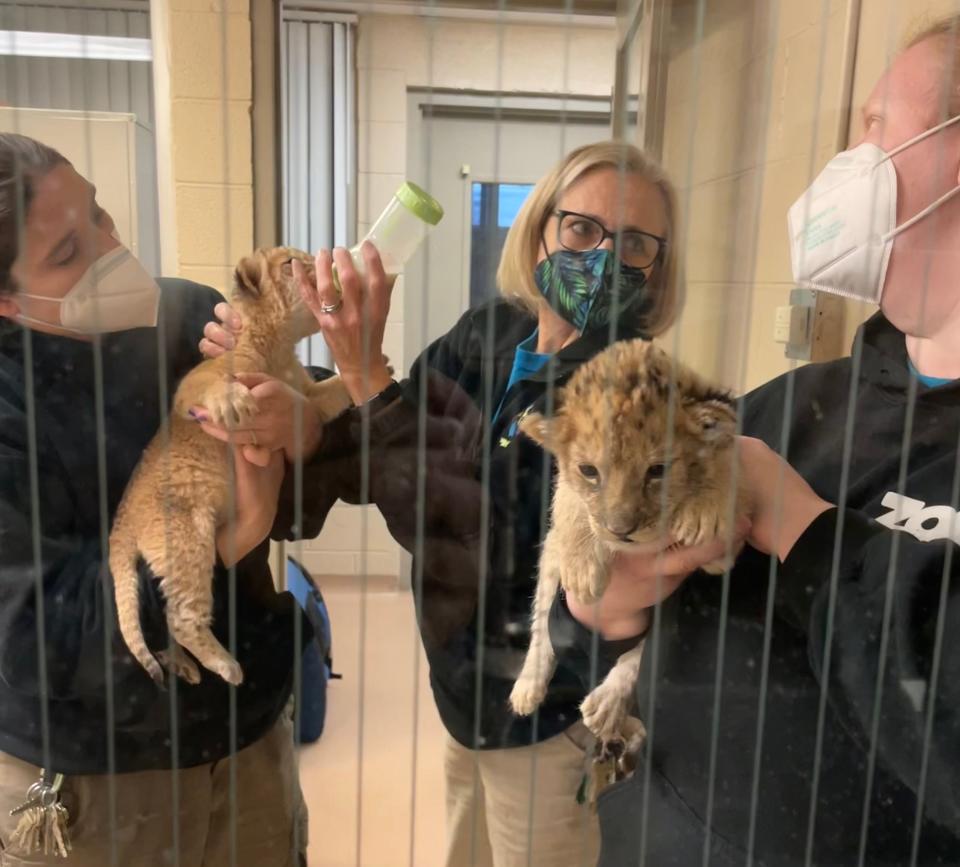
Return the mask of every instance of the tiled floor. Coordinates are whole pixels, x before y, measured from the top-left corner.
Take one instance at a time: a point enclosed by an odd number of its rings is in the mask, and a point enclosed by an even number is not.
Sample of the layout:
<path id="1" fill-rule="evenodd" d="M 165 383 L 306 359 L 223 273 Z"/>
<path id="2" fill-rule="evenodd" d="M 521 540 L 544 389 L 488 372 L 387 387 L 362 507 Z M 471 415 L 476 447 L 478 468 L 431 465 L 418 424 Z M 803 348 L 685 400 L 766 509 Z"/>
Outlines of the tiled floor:
<path id="1" fill-rule="evenodd" d="M 300 779 L 310 812 L 309 867 L 433 867 L 442 863 L 444 820 L 442 769 L 444 733 L 427 682 L 427 670 L 415 624 L 411 594 L 375 588 L 363 595 L 357 585 L 320 581 L 332 618 L 335 669 L 343 675 L 343 680 L 330 682 L 325 733 L 319 742 L 301 751 Z M 365 608 L 365 639 L 361 655 L 360 637 Z"/>

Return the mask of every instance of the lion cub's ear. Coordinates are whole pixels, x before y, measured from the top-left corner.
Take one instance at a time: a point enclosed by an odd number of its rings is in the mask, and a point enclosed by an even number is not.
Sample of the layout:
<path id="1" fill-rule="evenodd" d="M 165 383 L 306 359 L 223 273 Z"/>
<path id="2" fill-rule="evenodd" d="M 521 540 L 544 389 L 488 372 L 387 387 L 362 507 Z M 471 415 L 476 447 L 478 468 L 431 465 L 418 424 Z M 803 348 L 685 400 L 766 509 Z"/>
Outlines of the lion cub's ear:
<path id="1" fill-rule="evenodd" d="M 702 440 L 716 446 L 722 446 L 732 442 L 737 430 L 737 420 L 734 405 L 731 399 L 719 398 L 692 401 L 686 408 L 689 421 L 694 433 L 699 435 Z"/>
<path id="2" fill-rule="evenodd" d="M 234 280 L 234 294 L 239 297 L 260 298 L 260 284 L 262 273 L 261 260 L 259 256 L 253 255 L 242 258 L 235 269 Z"/>
<path id="3" fill-rule="evenodd" d="M 540 413 L 532 412 L 527 414 L 520 420 L 518 427 L 521 432 L 532 439 L 548 451 L 555 452 L 563 440 L 567 422 L 560 414 L 549 418 Z"/>

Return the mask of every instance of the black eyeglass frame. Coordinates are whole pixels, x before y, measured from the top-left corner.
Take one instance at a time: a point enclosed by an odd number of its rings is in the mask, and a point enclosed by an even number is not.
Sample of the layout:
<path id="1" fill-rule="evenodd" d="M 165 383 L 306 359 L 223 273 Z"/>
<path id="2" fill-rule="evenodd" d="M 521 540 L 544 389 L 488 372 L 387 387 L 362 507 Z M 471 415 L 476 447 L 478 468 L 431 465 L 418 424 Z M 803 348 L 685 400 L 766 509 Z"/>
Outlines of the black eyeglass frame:
<path id="1" fill-rule="evenodd" d="M 615 250 L 619 247 L 618 238 L 627 233 L 622 230 L 613 232 L 593 217 L 575 211 L 556 209 L 552 214 L 558 219 L 557 228 L 557 243 L 565 250 L 572 252 L 587 252 L 598 249 L 609 237 L 614 240 Z M 564 245 L 561 239 L 561 232 L 563 219 L 568 216 L 573 216 L 590 222 L 598 226 L 601 231 L 601 237 L 594 247 L 584 250 L 577 250 Z M 641 235 L 657 241 L 657 250 L 652 259 L 646 264 L 632 267 L 646 268 L 658 264 L 662 264 L 669 243 L 667 239 L 649 232 L 631 229 L 629 233 Z"/>

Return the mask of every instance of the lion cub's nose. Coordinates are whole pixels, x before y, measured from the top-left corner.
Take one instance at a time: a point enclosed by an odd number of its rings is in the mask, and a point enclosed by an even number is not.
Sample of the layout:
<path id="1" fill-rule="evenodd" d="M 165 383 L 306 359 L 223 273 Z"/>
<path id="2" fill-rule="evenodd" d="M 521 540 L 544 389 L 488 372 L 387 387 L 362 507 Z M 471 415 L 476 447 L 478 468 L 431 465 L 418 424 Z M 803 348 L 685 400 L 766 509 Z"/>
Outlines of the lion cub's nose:
<path id="1" fill-rule="evenodd" d="M 613 535 L 624 541 L 630 541 L 630 537 L 638 528 L 640 523 L 638 519 L 632 519 L 608 523 L 607 530 Z"/>

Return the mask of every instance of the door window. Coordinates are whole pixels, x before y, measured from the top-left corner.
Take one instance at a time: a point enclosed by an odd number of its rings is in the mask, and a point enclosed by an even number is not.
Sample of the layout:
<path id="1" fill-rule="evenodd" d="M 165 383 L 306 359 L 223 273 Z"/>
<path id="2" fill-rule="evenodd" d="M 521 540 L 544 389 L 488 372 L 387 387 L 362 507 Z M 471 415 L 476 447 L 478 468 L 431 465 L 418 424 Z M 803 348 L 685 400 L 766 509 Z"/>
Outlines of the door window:
<path id="1" fill-rule="evenodd" d="M 533 184 L 525 184 L 486 182 L 473 182 L 471 192 L 470 306 L 474 306 L 496 296 L 496 273 L 507 232 L 514 221 L 523 203 L 533 188 Z"/>

